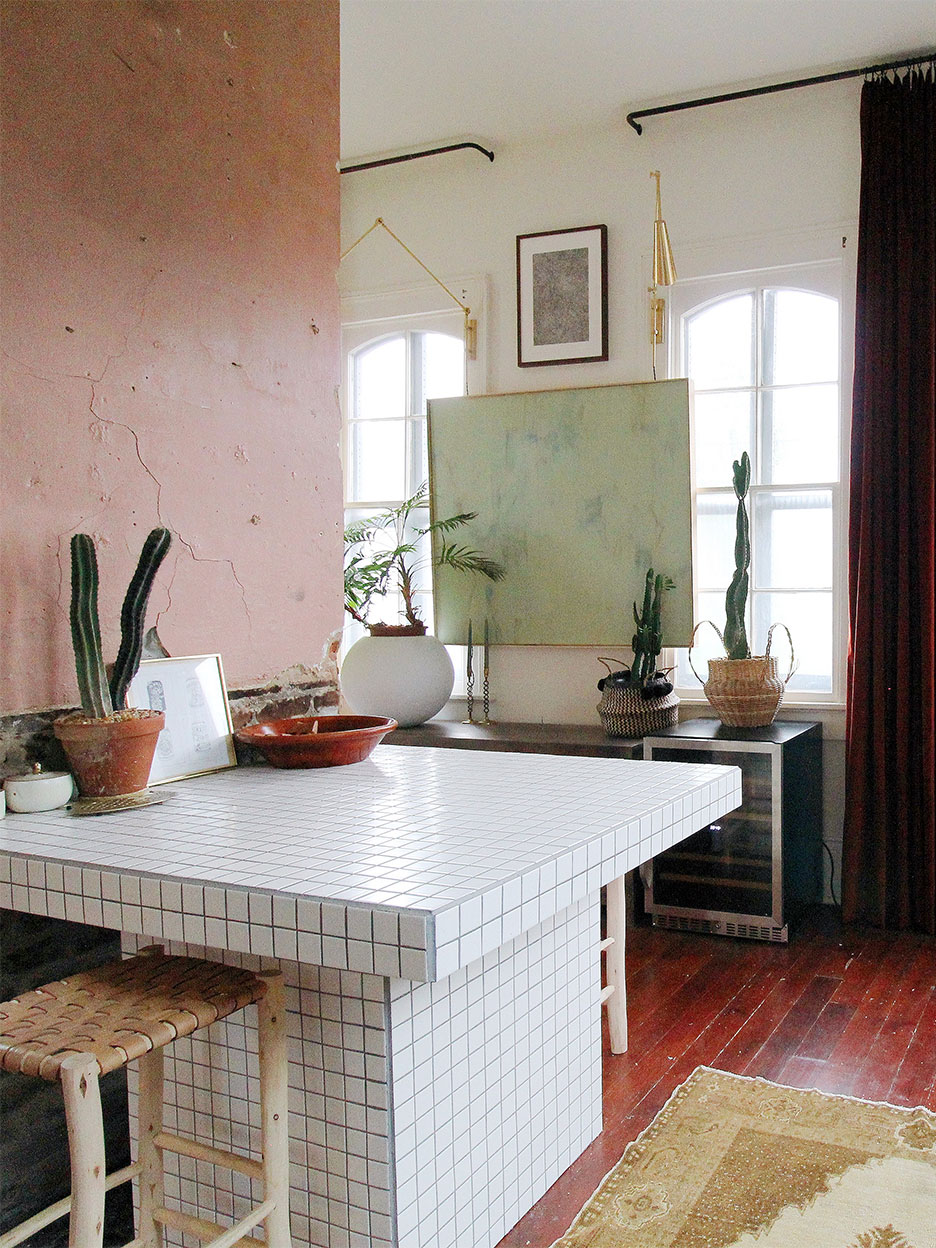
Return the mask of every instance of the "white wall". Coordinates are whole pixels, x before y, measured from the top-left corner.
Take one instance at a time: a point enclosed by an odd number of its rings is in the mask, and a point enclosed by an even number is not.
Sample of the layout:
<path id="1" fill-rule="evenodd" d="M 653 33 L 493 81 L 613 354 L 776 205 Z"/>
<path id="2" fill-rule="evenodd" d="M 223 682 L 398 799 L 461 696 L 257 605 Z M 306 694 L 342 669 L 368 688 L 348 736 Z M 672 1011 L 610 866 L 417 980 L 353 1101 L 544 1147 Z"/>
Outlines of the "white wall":
<path id="1" fill-rule="evenodd" d="M 681 276 L 705 272 L 708 258 L 736 255 L 738 268 L 816 258 L 828 239 L 845 235 L 854 246 L 859 194 L 859 82 L 846 82 L 649 119 L 641 137 L 624 123 L 603 132 L 581 132 L 523 145 L 497 146 L 494 164 L 470 151 L 342 177 L 342 244 L 345 249 L 380 215 L 432 270 L 445 278 L 478 273 L 487 281 L 486 315 L 479 329 L 484 338 L 488 393 L 645 380 L 651 375 L 646 306 L 655 189 L 650 170 L 662 171 L 663 209 Z M 609 226 L 609 360 L 605 363 L 520 369 L 516 365 L 515 244 L 516 234 L 598 223 Z M 594 722 L 599 668 L 594 649 L 506 648 L 491 655 L 492 710 L 499 720 Z M 342 263 L 339 278 L 343 293 L 416 286 L 424 280 L 421 270 L 390 240 L 377 233 Z M 842 713 L 822 713 L 827 738 L 826 837 L 838 860 L 841 831 Z M 633 631 L 622 613 L 622 646 Z"/>

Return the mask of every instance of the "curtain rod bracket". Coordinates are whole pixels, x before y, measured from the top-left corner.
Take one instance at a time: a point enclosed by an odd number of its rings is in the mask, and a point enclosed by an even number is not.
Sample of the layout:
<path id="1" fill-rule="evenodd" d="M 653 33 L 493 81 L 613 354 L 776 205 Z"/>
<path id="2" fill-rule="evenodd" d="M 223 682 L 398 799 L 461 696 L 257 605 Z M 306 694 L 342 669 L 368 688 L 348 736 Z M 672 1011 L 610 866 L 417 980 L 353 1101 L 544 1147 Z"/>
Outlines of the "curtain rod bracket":
<path id="1" fill-rule="evenodd" d="M 626 121 L 640 136 L 643 132 L 643 128 L 637 119 L 712 105 L 745 98 L 750 98 L 815 85 L 925 64 L 936 60 L 936 48 L 928 53 L 898 60 L 774 84 L 715 95 L 667 105 L 633 111 L 627 114 Z"/>

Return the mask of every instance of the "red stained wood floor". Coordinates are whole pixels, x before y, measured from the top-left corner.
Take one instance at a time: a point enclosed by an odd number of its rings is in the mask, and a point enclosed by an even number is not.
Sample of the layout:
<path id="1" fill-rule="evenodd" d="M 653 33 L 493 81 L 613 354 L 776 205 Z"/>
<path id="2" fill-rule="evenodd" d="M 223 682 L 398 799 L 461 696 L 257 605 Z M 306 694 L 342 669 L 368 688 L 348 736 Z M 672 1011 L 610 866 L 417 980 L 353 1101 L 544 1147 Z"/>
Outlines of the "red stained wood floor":
<path id="1" fill-rule="evenodd" d="M 629 1143 L 648 1125 L 673 1091 L 699 1064 L 799 1087 L 936 1110 L 936 940 L 922 936 L 843 928 L 831 906 L 809 912 L 787 946 L 639 927 L 628 928 L 626 959 L 630 1051 L 612 1057 L 604 1027 L 603 1132 L 500 1244 L 497 1248 L 547 1248 L 568 1229 L 576 1214 Z"/>

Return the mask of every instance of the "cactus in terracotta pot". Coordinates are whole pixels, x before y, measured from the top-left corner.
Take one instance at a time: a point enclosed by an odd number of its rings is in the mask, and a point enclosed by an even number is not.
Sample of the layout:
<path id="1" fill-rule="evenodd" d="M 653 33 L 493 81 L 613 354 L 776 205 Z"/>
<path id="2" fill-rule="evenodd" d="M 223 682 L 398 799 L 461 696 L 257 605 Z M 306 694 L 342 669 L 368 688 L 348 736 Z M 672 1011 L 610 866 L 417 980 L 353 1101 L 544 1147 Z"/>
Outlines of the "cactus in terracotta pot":
<path id="1" fill-rule="evenodd" d="M 53 727 L 64 748 L 83 796 L 110 796 L 145 790 L 157 738 L 166 720 L 161 712 L 125 708 L 127 690 L 140 664 L 146 607 L 155 576 L 171 545 L 171 533 L 165 528 L 154 528 L 147 537 L 121 609 L 121 642 L 109 681 L 103 658 L 98 610 L 98 564 L 93 540 L 89 534 L 74 534 L 71 543 L 71 594 L 70 621 L 75 665 L 82 711 L 58 719 Z"/>
<path id="2" fill-rule="evenodd" d="M 82 533 L 73 535 L 71 543 L 71 601 L 70 618 L 76 671 L 83 712 L 89 717 L 102 718 L 123 708 L 128 687 L 139 667 L 146 607 L 155 576 L 171 545 L 171 534 L 166 528 L 154 528 L 146 539 L 121 609 L 121 640 L 111 677 L 108 681 L 103 657 L 97 603 L 99 577 L 94 542 L 90 535 Z"/>
<path id="3" fill-rule="evenodd" d="M 81 705 L 85 715 L 95 718 L 103 718 L 112 712 L 113 708 L 102 652 L 98 611 L 98 567 L 93 539 L 87 534 L 79 533 L 73 535 L 71 542 L 71 599 L 70 618 L 73 650 Z"/>

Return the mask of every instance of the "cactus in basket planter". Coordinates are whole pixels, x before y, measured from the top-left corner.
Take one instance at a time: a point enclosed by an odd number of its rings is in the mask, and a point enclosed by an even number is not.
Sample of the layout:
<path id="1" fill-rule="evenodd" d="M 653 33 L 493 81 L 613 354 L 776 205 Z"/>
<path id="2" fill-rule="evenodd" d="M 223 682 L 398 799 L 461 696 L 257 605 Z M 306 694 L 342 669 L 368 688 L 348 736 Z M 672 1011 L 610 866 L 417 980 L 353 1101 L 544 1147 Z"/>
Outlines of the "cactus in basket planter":
<path id="1" fill-rule="evenodd" d="M 677 721 L 679 700 L 668 677 L 668 671 L 658 669 L 657 664 L 662 648 L 661 608 L 664 593 L 675 588 L 675 582 L 668 576 L 657 574 L 651 568 L 646 572 L 642 607 L 634 600 L 633 613 L 636 628 L 631 644 L 633 659 L 630 667 L 612 670 L 611 663 L 620 661 L 599 658 L 609 673 L 597 683 L 603 698 L 597 709 L 607 735 L 634 738 L 655 730 L 674 725 Z"/>
<path id="2" fill-rule="evenodd" d="M 733 487 L 737 500 L 735 554 L 735 570 L 726 594 L 726 624 L 724 634 L 724 643 L 727 657 L 731 659 L 746 659 L 752 657 L 746 631 L 745 619 L 749 580 L 749 570 L 751 554 L 749 521 L 745 501 L 750 486 L 751 470 L 749 455 L 745 450 L 739 461 L 733 461 Z"/>
<path id="3" fill-rule="evenodd" d="M 76 670 L 83 713 L 89 718 L 102 719 L 123 708 L 128 687 L 139 667 L 146 607 L 155 576 L 171 544 L 171 534 L 166 528 L 154 528 L 146 539 L 121 609 L 121 641 L 111 677 L 108 682 L 102 651 L 97 602 L 98 590 L 98 567 L 93 539 L 88 534 L 76 533 L 71 540 L 71 601 L 70 618 Z"/>
<path id="4" fill-rule="evenodd" d="M 723 634 L 710 620 L 698 622 L 693 630 L 688 659 L 693 673 L 702 685 L 706 697 L 724 724 L 733 727 L 765 726 L 773 722 L 782 700 L 785 688 L 796 667 L 792 639 L 785 625 L 774 622 L 768 630 L 764 655 L 752 655 L 745 622 L 751 552 L 749 519 L 745 501 L 750 487 L 751 471 L 750 456 L 745 452 L 733 464 L 733 487 L 737 502 L 735 549 L 735 569 L 725 597 L 726 621 Z M 708 662 L 708 678 L 703 680 L 692 661 L 692 650 L 697 632 L 703 624 L 708 624 L 715 630 L 725 649 L 725 658 L 710 658 Z M 777 627 L 786 631 L 790 649 L 790 664 L 786 677 L 779 677 L 777 658 L 771 655 L 772 636 Z"/>
<path id="5" fill-rule="evenodd" d="M 654 686 L 666 682 L 662 674 L 657 672 L 656 665 L 662 646 L 661 605 L 663 592 L 675 588 L 675 584 L 671 578 L 656 574 L 651 567 L 646 574 L 643 604 L 640 613 L 635 600 L 633 609 L 636 631 L 632 640 L 634 662 L 631 670 L 632 682 L 640 687 L 647 697 L 659 696 Z M 648 688 L 654 691 L 646 693 Z M 671 686 L 665 692 L 670 692 Z"/>
<path id="6" fill-rule="evenodd" d="M 657 669 L 657 661 L 662 650 L 662 635 L 661 612 L 663 593 L 675 588 L 675 582 L 668 576 L 656 574 L 651 567 L 646 573 L 642 608 L 634 600 L 633 611 L 636 629 L 632 639 L 633 661 L 631 667 L 612 672 L 606 660 L 600 660 L 608 669 L 608 675 L 598 682 L 599 691 L 604 691 L 606 685 L 615 688 L 628 688 L 639 691 L 642 697 L 648 700 L 669 695 L 673 688 L 665 672 Z"/>

